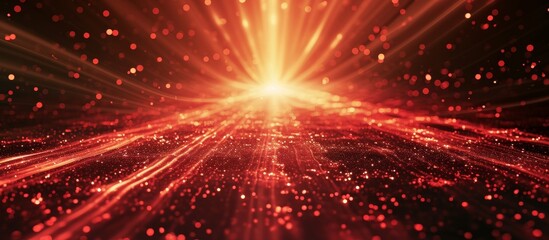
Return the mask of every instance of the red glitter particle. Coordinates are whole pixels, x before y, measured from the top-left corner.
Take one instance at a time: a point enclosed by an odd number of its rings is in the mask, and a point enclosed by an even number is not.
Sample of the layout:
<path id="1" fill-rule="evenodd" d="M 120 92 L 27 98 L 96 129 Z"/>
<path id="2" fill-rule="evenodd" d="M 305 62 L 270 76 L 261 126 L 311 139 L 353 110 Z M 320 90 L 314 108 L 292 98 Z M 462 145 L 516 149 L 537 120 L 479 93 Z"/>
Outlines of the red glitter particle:
<path id="1" fill-rule="evenodd" d="M 35 225 L 34 225 L 32 229 L 33 229 L 34 232 L 39 232 L 43 230 L 44 226 L 44 224 L 40 223 Z"/>
<path id="2" fill-rule="evenodd" d="M 182 8 L 185 12 L 188 12 L 190 9 L 190 5 L 186 4 L 184 4 Z"/>
<path id="3" fill-rule="evenodd" d="M 543 236 L 543 232 L 539 229 L 535 229 L 532 231 L 532 235 L 535 237 L 539 238 Z"/>
<path id="4" fill-rule="evenodd" d="M 149 227 L 146 231 L 146 235 L 150 237 L 154 235 L 154 229 L 150 228 Z"/>
<path id="5" fill-rule="evenodd" d="M 500 60 L 499 62 L 498 60 L 498 65 L 499 67 L 503 67 L 505 64 L 506 63 L 502 60 Z"/>
<path id="6" fill-rule="evenodd" d="M 467 239 L 472 239 L 473 238 L 473 234 L 471 232 L 467 232 L 464 234 L 464 238 Z"/>

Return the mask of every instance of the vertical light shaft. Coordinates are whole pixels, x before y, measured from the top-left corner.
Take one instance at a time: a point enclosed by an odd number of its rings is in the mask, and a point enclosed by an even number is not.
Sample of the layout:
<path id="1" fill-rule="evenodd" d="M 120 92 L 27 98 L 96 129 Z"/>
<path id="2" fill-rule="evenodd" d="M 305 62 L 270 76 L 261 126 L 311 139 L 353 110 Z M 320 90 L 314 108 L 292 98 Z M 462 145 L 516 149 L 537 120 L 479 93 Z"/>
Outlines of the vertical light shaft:
<path id="1" fill-rule="evenodd" d="M 265 70 L 263 77 L 266 84 L 276 84 L 280 81 L 281 71 L 279 64 L 279 53 L 283 50 L 280 49 L 279 36 L 279 23 L 278 25 L 279 17 L 278 15 L 279 11 L 278 0 L 265 0 L 262 5 L 262 10 L 267 13 L 262 16 L 268 19 L 263 19 L 265 34 L 266 39 L 265 40 L 263 66 Z"/>

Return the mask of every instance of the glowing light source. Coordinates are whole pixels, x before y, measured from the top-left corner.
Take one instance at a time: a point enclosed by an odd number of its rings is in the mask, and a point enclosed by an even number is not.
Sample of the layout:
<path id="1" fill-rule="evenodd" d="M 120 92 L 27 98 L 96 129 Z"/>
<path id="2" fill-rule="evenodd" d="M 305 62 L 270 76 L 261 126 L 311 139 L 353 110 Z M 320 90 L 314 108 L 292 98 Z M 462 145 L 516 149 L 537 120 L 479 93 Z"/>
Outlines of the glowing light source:
<path id="1" fill-rule="evenodd" d="M 260 90 L 260 94 L 263 96 L 278 96 L 285 95 L 289 94 L 291 89 L 283 85 L 276 83 L 269 83 L 262 86 L 261 86 Z"/>

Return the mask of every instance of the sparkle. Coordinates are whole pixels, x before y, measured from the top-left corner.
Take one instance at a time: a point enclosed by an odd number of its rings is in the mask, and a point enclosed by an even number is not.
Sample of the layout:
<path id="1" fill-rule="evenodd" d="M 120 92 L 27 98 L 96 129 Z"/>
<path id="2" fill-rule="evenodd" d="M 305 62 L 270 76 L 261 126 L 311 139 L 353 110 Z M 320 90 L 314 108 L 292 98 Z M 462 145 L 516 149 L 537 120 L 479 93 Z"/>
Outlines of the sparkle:
<path id="1" fill-rule="evenodd" d="M 0 89 L 0 237 L 16 239 L 342 239 L 487 239 L 546 238 L 549 171 L 546 105 L 548 88 L 546 45 L 547 8 L 542 4 L 522 1 L 289 1 L 285 0 L 193 1 L 73 1 L 69 4 L 40 0 L 6 2 L 2 8 L 6 18 L 0 21 L 0 72 L 4 77 Z"/>

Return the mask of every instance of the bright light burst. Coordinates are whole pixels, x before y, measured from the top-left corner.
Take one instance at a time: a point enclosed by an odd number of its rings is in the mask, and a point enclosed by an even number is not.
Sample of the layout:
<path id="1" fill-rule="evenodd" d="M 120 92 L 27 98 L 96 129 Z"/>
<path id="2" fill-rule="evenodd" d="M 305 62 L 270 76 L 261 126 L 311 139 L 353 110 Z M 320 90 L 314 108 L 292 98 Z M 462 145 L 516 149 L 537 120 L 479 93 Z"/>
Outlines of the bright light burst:
<path id="1" fill-rule="evenodd" d="M 547 70 L 543 52 L 549 40 L 536 32 L 548 23 L 547 8 L 530 3 L 495 1 L 388 1 L 366 0 L 322 1 L 253 0 L 223 1 L 129 1 L 19 1 L 4 3 L 0 25 L 0 110 L 2 114 L 0 140 L 0 237 L 18 239 L 149 239 L 349 239 L 542 238 L 547 236 L 546 206 L 549 198 L 549 141 L 539 126 L 547 126 L 547 119 L 534 114 L 549 100 Z"/>

